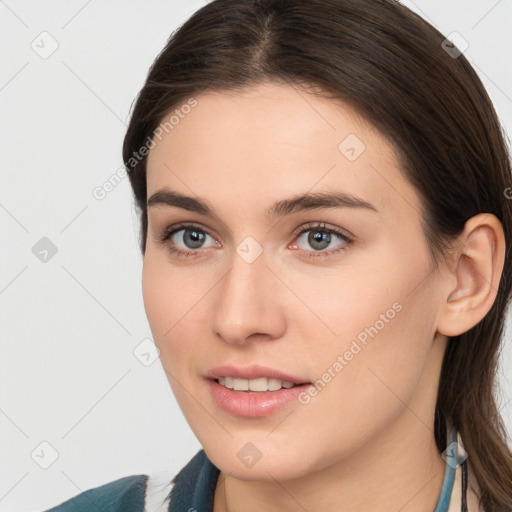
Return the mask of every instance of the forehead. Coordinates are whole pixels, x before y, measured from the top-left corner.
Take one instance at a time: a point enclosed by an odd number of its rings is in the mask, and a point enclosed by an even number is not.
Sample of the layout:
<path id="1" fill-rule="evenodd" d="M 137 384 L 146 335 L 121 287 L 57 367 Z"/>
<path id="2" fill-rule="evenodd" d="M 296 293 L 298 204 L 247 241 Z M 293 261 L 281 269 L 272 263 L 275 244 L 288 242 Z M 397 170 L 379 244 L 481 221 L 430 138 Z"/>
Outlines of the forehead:
<path id="1" fill-rule="evenodd" d="M 405 180 L 392 147 L 383 136 L 352 109 L 342 102 L 316 96 L 294 86 L 275 84 L 264 84 L 237 91 L 210 91 L 194 97 L 196 106 L 181 110 L 179 105 L 175 109 L 174 123 L 163 129 L 159 138 L 154 137 L 155 146 L 150 150 L 147 163 L 148 196 L 166 186 L 187 195 L 195 195 L 216 201 L 259 205 L 263 212 L 270 203 L 286 196 L 312 191 L 340 190 L 365 198 L 380 210 L 400 215 L 418 205 L 419 198 L 411 185 Z"/>

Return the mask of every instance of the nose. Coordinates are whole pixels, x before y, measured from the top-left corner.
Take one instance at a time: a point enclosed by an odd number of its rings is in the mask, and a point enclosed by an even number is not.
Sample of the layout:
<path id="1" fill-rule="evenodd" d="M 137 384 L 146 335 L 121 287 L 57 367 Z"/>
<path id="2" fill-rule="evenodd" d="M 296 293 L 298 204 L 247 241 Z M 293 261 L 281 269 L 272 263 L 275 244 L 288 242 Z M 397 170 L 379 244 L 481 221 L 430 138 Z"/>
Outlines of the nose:
<path id="1" fill-rule="evenodd" d="M 249 263 L 234 252 L 230 269 L 221 280 L 216 288 L 215 303 L 212 326 L 214 334 L 230 344 L 244 344 L 257 339 L 266 341 L 282 337 L 286 327 L 286 316 L 280 300 L 283 290 L 280 289 L 283 285 L 267 265 L 264 252 L 256 260 Z"/>

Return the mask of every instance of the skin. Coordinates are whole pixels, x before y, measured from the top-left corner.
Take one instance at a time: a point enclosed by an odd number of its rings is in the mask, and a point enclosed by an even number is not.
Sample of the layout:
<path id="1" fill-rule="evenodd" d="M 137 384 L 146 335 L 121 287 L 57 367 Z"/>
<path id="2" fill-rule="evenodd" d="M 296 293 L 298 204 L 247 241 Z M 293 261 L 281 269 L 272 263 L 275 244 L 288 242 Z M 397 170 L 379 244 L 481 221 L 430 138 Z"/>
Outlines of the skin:
<path id="1" fill-rule="evenodd" d="M 442 486 L 446 464 L 435 446 L 433 427 L 437 388 L 447 337 L 467 331 L 487 313 L 495 298 L 504 258 L 504 239 L 501 225 L 494 215 L 481 214 L 471 219 L 454 246 L 451 262 L 435 270 L 421 228 L 421 199 L 411 184 L 405 179 L 389 142 L 344 103 L 317 97 L 293 86 L 269 83 L 231 93 L 210 91 L 196 97 L 198 104 L 149 151 L 147 171 L 148 197 L 163 187 L 207 201 L 217 217 L 159 204 L 148 208 L 148 236 L 143 268 L 143 295 L 146 312 L 165 372 L 184 416 L 212 462 L 221 470 L 215 493 L 214 512 L 297 511 L 433 511 Z M 358 334 L 374 324 L 398 301 L 402 308 L 307 405 L 295 401 L 265 418 L 245 418 L 228 414 L 214 403 L 204 376 L 213 367 L 223 364 L 270 366 L 314 383 L 347 351 Z M 319 208 L 269 220 L 264 214 L 273 202 L 307 192 L 344 191 L 373 204 L 377 212 L 361 208 Z M 326 250 L 307 242 L 315 228 L 298 238 L 297 231 L 309 222 L 323 222 L 354 236 L 351 245 L 333 234 Z M 208 236 L 200 249 L 186 247 L 182 230 L 164 245 L 157 240 L 166 228 L 184 221 L 198 224 Z M 352 162 L 337 147 L 350 134 L 356 134 L 367 148 Z M 254 237 L 264 252 L 249 264 L 235 250 L 247 236 Z M 246 468 L 236 453 L 250 441 L 262 453 L 258 463 Z M 179 258 L 168 250 L 170 246 L 197 253 Z M 341 248 L 345 249 L 322 257 L 306 256 Z"/>

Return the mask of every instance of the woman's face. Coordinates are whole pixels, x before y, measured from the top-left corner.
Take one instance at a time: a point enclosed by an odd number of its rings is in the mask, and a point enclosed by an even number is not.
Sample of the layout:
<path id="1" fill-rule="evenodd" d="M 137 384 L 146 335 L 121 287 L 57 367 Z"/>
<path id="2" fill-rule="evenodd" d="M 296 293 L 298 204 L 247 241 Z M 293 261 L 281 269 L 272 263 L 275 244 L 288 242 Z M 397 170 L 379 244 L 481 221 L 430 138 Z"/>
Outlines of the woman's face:
<path id="1" fill-rule="evenodd" d="M 440 298 L 439 274 L 434 272 L 420 224 L 420 196 L 403 177 L 390 145 L 348 107 L 285 85 L 267 84 L 234 93 L 209 92 L 198 96 L 176 112 L 172 124 L 159 131 L 148 157 L 147 176 L 148 199 L 163 189 L 204 203 L 210 210 L 195 208 L 185 201 L 177 203 L 161 194 L 148 208 L 148 237 L 143 269 L 143 295 L 147 316 L 169 382 L 185 417 L 212 462 L 228 474 L 244 479 L 286 479 L 308 474 L 376 447 L 391 446 L 403 433 L 431 440 L 437 385 L 446 338 L 435 331 Z M 268 391 L 269 401 L 255 400 L 250 411 L 242 406 L 259 392 L 227 391 L 209 378 L 210 372 L 223 364 L 243 369 L 254 365 L 265 366 L 306 383 L 299 391 Z M 227 396 L 229 412 L 213 396 Z M 342 200 L 342 194 L 365 203 L 357 205 Z M 269 406 L 277 396 L 284 397 L 281 406 Z M 323 193 L 331 196 L 329 204 L 318 201 Z M 163 243 L 158 241 L 173 229 L 178 230 Z M 310 200 L 293 201 L 306 194 L 314 194 Z M 179 223 L 193 224 L 185 230 Z"/>

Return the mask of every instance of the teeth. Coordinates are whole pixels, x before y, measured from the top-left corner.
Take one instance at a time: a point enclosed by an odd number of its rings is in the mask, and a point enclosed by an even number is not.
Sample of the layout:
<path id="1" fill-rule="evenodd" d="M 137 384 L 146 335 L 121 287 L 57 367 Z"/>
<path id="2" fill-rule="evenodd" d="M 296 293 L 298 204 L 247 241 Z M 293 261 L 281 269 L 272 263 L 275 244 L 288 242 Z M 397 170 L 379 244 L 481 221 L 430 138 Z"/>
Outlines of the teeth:
<path id="1" fill-rule="evenodd" d="M 241 379 L 229 377 L 221 377 L 217 380 L 220 384 L 230 389 L 234 389 L 236 391 L 253 391 L 257 392 L 274 391 L 280 390 L 282 388 L 290 388 L 294 386 L 293 382 L 283 381 L 279 379 L 271 378 L 261 378 L 246 380 L 248 379 Z"/>

